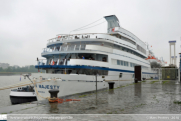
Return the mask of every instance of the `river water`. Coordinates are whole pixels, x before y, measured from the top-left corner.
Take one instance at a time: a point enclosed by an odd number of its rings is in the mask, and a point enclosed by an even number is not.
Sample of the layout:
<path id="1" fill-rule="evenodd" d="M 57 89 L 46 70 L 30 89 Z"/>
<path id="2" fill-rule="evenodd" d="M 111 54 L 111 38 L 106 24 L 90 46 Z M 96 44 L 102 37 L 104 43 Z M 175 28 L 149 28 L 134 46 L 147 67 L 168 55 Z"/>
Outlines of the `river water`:
<path id="1" fill-rule="evenodd" d="M 25 81 L 28 81 L 28 79 L 25 80 L 23 76 L 17 75 L 13 75 L 11 76 L 0 76 L 0 88 L 2 87 L 11 85 Z M 10 95 L 10 90 L 12 89 L 8 89 L 4 90 L 0 90 L 0 109 L 1 107 L 5 107 L 11 105 L 12 105 L 10 100 L 9 93 Z M 21 80 L 20 82 L 20 78 L 21 76 Z"/>
<path id="2" fill-rule="evenodd" d="M 180 114 L 181 110 L 181 104 L 180 106 L 181 98 L 181 84 L 176 84 L 176 81 L 170 80 L 157 81 L 155 80 L 147 80 L 140 83 L 134 83 L 126 85 L 122 85 L 120 88 L 116 88 L 113 90 L 101 90 L 97 93 L 93 93 L 81 94 L 73 95 L 69 97 L 66 97 L 66 99 L 77 99 L 81 101 L 76 101 L 60 103 L 46 103 L 41 103 L 44 105 L 35 106 L 35 108 L 29 108 L 25 110 L 21 110 L 12 112 L 12 113 L 17 114 Z M 5 86 L 11 85 L 20 82 L 20 76 L 0 76 L 0 87 Z M 6 90 L 0 90 L 0 108 L 5 107 L 11 105 L 9 96 L 10 92 L 10 88 Z M 27 79 L 25 80 L 21 75 L 21 82 L 29 80 Z M 9 113 L 11 112 L 6 112 Z"/>

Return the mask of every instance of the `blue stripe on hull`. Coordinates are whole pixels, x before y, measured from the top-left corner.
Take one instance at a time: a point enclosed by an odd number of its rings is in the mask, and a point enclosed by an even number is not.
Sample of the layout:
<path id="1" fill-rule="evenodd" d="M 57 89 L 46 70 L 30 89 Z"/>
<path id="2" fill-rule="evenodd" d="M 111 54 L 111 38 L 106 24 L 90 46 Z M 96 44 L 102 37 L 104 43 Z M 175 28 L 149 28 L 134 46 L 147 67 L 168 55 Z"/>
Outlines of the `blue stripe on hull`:
<path id="1" fill-rule="evenodd" d="M 82 65 L 84 66 L 78 66 L 74 65 L 76 66 L 68 65 L 39 65 L 41 66 L 36 65 L 35 68 L 41 68 L 46 69 L 51 68 L 55 69 L 66 68 L 77 68 L 90 69 L 101 70 L 116 71 L 121 72 L 134 73 L 134 71 L 127 70 L 117 69 L 110 68 L 104 67 L 100 67 L 86 66 Z M 144 74 L 156 74 L 158 73 L 154 73 L 142 72 Z"/>

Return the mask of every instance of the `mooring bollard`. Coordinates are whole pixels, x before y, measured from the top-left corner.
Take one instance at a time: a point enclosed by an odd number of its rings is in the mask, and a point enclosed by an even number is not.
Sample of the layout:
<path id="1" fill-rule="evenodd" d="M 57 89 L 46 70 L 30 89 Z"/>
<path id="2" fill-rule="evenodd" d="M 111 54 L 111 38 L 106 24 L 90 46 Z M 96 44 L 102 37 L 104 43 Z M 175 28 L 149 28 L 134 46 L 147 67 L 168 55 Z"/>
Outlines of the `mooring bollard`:
<path id="1" fill-rule="evenodd" d="M 114 86 L 115 82 L 108 82 L 109 86 L 109 89 L 114 89 Z"/>
<path id="2" fill-rule="evenodd" d="M 144 82 L 146 79 L 146 78 L 142 78 Z"/>
<path id="3" fill-rule="evenodd" d="M 52 98 L 57 98 L 57 94 L 59 93 L 59 90 L 53 89 L 51 90 L 49 90 L 50 96 Z"/>
<path id="4" fill-rule="evenodd" d="M 138 79 L 136 78 L 134 79 L 135 83 L 138 83 Z"/>

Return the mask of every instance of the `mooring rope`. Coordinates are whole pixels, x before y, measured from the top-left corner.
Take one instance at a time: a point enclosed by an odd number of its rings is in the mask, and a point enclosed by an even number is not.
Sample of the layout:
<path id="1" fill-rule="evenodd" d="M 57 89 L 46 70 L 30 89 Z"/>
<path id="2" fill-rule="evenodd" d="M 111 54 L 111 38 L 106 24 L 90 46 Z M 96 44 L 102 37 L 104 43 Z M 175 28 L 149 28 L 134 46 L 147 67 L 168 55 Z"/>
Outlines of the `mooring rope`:
<path id="1" fill-rule="evenodd" d="M 42 82 L 50 81 L 50 80 L 45 80 L 46 81 L 34 82 L 34 83 L 27 83 L 27 82 L 19 83 L 14 85 L 6 86 L 6 87 L 1 87 L 0 90 L 11 89 L 11 88 L 21 87 L 21 86 L 27 86 L 27 85 L 31 85 L 32 84 L 42 83 Z M 25 83 L 25 84 L 24 84 Z"/>
<path id="2" fill-rule="evenodd" d="M 40 95 L 38 91 L 36 86 L 34 86 L 35 90 L 37 94 L 37 96 L 38 96 L 45 99 L 49 99 L 51 97 L 44 97 Z M 33 80 L 34 84 L 36 83 L 35 80 Z M 50 81 L 49 79 L 48 81 Z"/>
<path id="3" fill-rule="evenodd" d="M 72 99 L 68 99 L 64 100 L 59 98 L 52 97 L 54 98 L 46 97 L 44 97 L 41 95 L 39 93 L 36 86 L 35 85 L 35 84 L 44 82 L 48 81 L 52 81 L 50 80 L 46 80 L 37 82 L 36 83 L 34 79 L 33 82 L 34 83 L 28 83 L 28 81 L 19 83 L 12 85 L 4 87 L 1 87 L 0 90 L 2 90 L 14 88 L 25 86 L 34 84 L 32 85 L 34 85 L 34 88 L 38 97 L 40 97 L 44 99 L 48 99 L 49 102 L 56 102 L 61 103 L 71 101 L 79 101 L 81 100 Z"/>
<path id="4" fill-rule="evenodd" d="M 14 86 L 26 83 L 30 82 L 28 81 L 24 81 L 26 82 L 23 82 L 11 85 L 2 87 L 0 87 L 0 89 L 3 88 Z"/>

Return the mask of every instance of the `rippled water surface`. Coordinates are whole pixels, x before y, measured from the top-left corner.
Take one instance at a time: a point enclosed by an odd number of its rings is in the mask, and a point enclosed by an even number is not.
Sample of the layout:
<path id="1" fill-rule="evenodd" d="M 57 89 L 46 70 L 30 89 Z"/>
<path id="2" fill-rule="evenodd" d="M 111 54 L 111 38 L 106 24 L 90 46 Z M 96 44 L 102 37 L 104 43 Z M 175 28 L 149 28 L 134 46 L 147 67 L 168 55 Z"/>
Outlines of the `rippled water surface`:
<path id="1" fill-rule="evenodd" d="M 109 90 L 107 89 L 98 91 L 97 93 L 94 92 L 81 94 L 77 94 L 70 96 L 60 98 L 65 99 L 77 99 L 81 101 L 74 101 L 59 103 L 48 103 L 48 99 L 40 102 L 34 102 L 34 104 L 28 104 L 34 106 L 34 108 L 26 108 L 26 110 L 20 110 L 7 113 L 20 114 L 180 114 L 181 110 L 181 84 L 176 84 L 175 81 L 161 81 L 163 82 L 152 80 L 149 80 L 137 83 L 122 84 L 120 88 L 116 88 L 113 90 Z M 20 82 L 20 76 L 0 76 L 1 87 Z M 11 103 L 9 97 L 10 90 L 1 90 L 0 93 L 1 96 L 0 101 L 0 107 L 4 107 L 12 104 Z M 21 81 L 25 81 L 24 78 L 21 77 Z M 37 105 L 33 105 L 37 103 Z"/>
<path id="2" fill-rule="evenodd" d="M 25 81 L 28 81 L 26 80 L 28 79 L 24 80 L 24 78 L 22 76 L 18 75 L 13 75 L 15 76 L 0 76 L 0 89 L 2 87 L 11 85 Z M 10 96 L 9 98 L 10 90 L 11 89 L 7 89 L 5 90 L 0 90 L 0 108 L 3 107 L 11 105 Z M 21 76 L 21 80 L 20 82 L 20 78 Z"/>
<path id="3" fill-rule="evenodd" d="M 65 102 L 60 104 L 56 103 L 44 103 L 44 105 L 37 108 L 36 107 L 37 112 L 32 111 L 30 110 L 24 113 L 36 113 L 45 114 L 49 113 L 56 114 L 180 114 L 181 110 L 181 91 L 180 84 L 175 84 L 175 81 L 168 81 L 168 80 L 160 82 L 157 80 L 148 80 L 145 82 L 146 81 L 139 83 L 133 83 L 125 85 L 123 85 L 119 88 L 115 88 L 114 90 L 106 90 L 98 91 L 98 93 L 96 93 L 80 94 L 64 98 L 65 99 L 79 99 L 80 101 L 69 102 Z M 21 113 L 23 112 L 19 112 L 17 113 Z"/>

